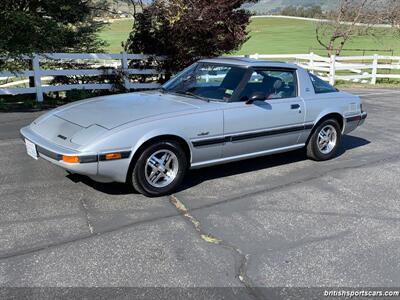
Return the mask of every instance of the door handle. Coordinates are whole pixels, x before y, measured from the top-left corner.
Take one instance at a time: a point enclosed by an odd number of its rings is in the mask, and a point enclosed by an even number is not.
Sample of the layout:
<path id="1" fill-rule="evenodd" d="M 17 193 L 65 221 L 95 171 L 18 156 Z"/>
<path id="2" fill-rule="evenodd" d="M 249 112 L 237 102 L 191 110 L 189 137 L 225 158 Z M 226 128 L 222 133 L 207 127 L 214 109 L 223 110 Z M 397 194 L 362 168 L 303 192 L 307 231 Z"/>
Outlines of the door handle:
<path id="1" fill-rule="evenodd" d="M 292 104 L 291 107 L 291 109 L 299 109 L 300 107 L 300 105 L 298 104 Z"/>

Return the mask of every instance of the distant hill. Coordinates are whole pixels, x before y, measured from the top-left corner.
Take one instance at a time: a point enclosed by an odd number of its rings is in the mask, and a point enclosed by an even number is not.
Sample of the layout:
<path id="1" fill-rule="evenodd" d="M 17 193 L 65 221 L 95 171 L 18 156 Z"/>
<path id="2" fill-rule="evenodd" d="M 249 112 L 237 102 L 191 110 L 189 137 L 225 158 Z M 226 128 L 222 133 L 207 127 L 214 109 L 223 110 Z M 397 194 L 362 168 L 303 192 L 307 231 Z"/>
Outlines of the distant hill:
<path id="1" fill-rule="evenodd" d="M 308 7 L 317 5 L 321 6 L 323 10 L 329 10 L 333 8 L 338 4 L 340 0 L 259 0 L 259 2 L 252 4 L 245 4 L 244 7 L 255 13 L 259 15 L 263 14 L 278 13 L 283 8 L 289 6 L 304 7 Z M 121 13 L 132 13 L 132 8 L 130 0 L 105 0 L 109 3 L 112 10 L 117 11 Z M 152 0 L 142 0 L 144 4 L 148 4 L 152 2 Z M 105 1 L 103 0 L 94 0 L 97 1 Z"/>
<path id="2" fill-rule="evenodd" d="M 267 14 L 271 13 L 278 12 L 284 7 L 289 6 L 308 7 L 312 6 L 317 5 L 321 6 L 323 10 L 329 10 L 335 8 L 339 1 L 340 0 L 259 0 L 259 2 L 254 4 L 249 4 L 245 7 L 257 14 Z"/>

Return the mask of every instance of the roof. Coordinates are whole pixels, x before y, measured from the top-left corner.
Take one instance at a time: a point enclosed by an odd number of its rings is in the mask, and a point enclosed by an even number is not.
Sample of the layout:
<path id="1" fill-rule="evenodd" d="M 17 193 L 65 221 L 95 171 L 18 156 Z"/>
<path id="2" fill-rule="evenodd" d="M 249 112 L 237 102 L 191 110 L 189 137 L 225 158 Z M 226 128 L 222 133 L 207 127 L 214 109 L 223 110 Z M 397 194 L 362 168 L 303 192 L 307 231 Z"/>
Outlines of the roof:
<path id="1" fill-rule="evenodd" d="M 247 57 L 236 57 L 232 56 L 232 57 L 227 56 L 225 57 L 220 57 L 200 60 L 200 62 L 213 63 L 225 64 L 234 65 L 245 67 L 291 67 L 291 68 L 295 67 L 297 68 L 298 66 L 289 63 L 276 61 L 260 60 L 254 59 Z"/>

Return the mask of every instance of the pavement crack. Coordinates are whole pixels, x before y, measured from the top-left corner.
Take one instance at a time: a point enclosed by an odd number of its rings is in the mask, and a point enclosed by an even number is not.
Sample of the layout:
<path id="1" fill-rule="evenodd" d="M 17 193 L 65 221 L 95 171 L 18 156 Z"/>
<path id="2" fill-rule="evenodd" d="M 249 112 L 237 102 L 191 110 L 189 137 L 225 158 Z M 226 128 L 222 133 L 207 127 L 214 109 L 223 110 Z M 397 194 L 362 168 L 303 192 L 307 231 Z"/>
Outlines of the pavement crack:
<path id="1" fill-rule="evenodd" d="M 96 232 L 96 235 L 91 233 L 77 236 L 66 240 L 54 242 L 24 249 L 17 249 L 10 252 L 6 252 L 0 251 L 0 261 L 25 255 L 31 254 L 48 249 L 56 248 L 65 245 L 90 239 L 96 236 L 114 233 L 129 228 L 145 224 L 149 224 L 153 222 L 176 217 L 176 214 L 169 214 L 164 216 L 128 223 L 123 225 L 98 232 Z M 391 155 L 380 159 L 362 163 L 354 166 L 348 166 L 340 168 L 336 168 L 325 173 L 320 172 L 318 176 L 314 176 L 310 178 L 305 178 L 305 180 L 299 180 L 264 189 L 257 190 L 253 192 L 233 196 L 222 201 L 204 205 L 193 209 L 190 211 L 196 211 L 240 200 L 246 197 L 265 192 L 269 192 L 282 189 L 288 186 L 294 186 L 320 177 L 336 171 L 351 169 L 357 169 L 365 167 L 384 163 L 388 161 L 396 161 L 400 159 L 400 155 Z M 92 224 L 89 221 L 89 213 L 87 204 L 81 199 L 79 200 L 81 209 L 84 213 L 88 224 Z M 93 232 L 94 234 L 94 227 L 91 225 Z M 392 220 L 399 220 L 397 219 L 389 219 Z"/>
<path id="2" fill-rule="evenodd" d="M 93 225 L 91 224 L 89 214 L 89 209 L 87 204 L 83 198 L 81 198 L 80 201 L 81 206 L 82 210 L 83 211 L 87 226 L 91 235 L 96 233 Z"/>
<path id="3" fill-rule="evenodd" d="M 197 219 L 193 217 L 183 203 L 174 195 L 173 195 L 171 196 L 170 197 L 170 203 L 177 209 L 180 214 L 192 224 L 194 228 L 203 240 L 209 243 L 215 244 L 219 244 L 223 241 L 219 239 L 210 234 L 206 233 L 202 230 L 201 224 Z"/>
<path id="4" fill-rule="evenodd" d="M 241 249 L 236 246 L 229 243 L 209 233 L 204 231 L 199 220 L 196 219 L 186 207 L 184 203 L 178 199 L 175 195 L 171 195 L 169 199 L 171 204 L 177 209 L 181 216 L 191 223 L 195 230 L 199 235 L 201 239 L 208 243 L 221 246 L 233 252 L 235 256 L 239 257 L 239 263 L 237 268 L 235 268 L 235 273 L 236 277 L 240 282 L 248 291 L 250 295 L 257 299 L 263 299 L 247 274 L 247 268 L 250 256 L 249 254 L 245 254 Z"/>
<path id="5" fill-rule="evenodd" d="M 94 237 L 102 235 L 110 234 L 136 226 L 147 224 L 151 224 L 153 222 L 167 219 L 172 218 L 179 216 L 178 214 L 170 214 L 164 216 L 133 222 L 120 226 L 116 228 L 111 228 L 107 230 L 101 231 L 97 231 L 96 235 L 92 234 L 85 234 L 74 237 L 69 239 L 41 245 L 25 249 L 19 249 L 12 252 L 4 252 L 0 251 L 0 261 L 3 260 L 36 253 L 44 250 L 53 249 L 62 246 L 91 239 Z M 83 210 L 82 206 L 80 210 Z"/>

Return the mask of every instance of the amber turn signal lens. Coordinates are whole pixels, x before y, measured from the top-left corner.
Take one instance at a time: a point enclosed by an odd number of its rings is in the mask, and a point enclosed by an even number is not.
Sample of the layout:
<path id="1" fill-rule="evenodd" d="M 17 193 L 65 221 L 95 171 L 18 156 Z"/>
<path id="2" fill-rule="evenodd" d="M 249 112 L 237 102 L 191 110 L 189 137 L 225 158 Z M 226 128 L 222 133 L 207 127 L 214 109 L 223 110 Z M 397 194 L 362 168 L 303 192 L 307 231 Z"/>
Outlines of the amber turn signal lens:
<path id="1" fill-rule="evenodd" d="M 121 159 L 122 157 L 121 153 L 108 153 L 110 154 L 106 154 L 105 157 L 106 160 L 110 160 Z"/>
<path id="2" fill-rule="evenodd" d="M 80 162 L 80 158 L 77 156 L 64 156 L 66 155 L 62 156 L 62 158 L 63 162 L 70 163 L 78 163 Z"/>

